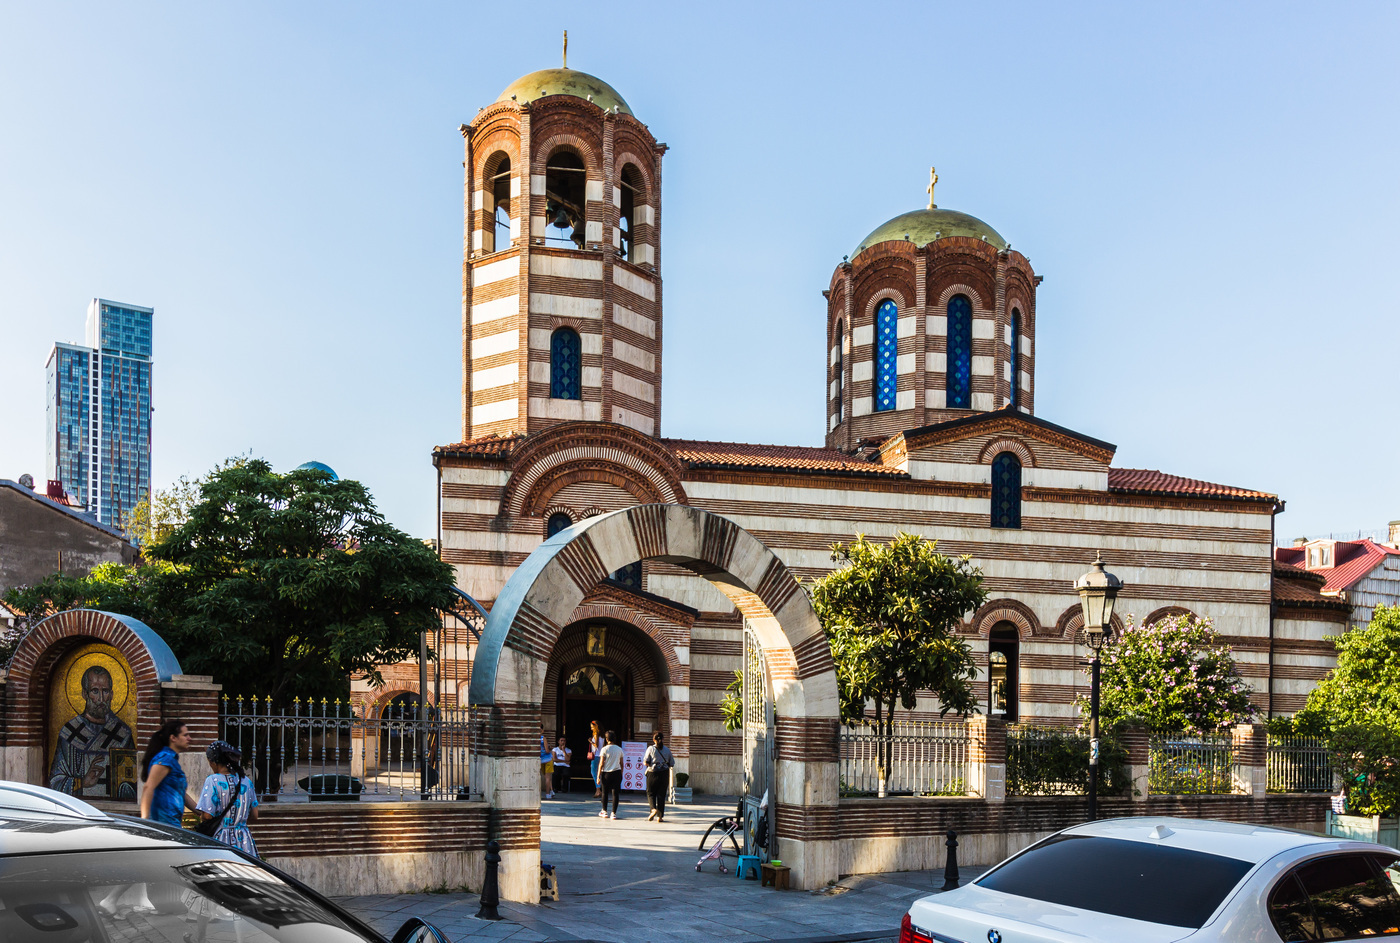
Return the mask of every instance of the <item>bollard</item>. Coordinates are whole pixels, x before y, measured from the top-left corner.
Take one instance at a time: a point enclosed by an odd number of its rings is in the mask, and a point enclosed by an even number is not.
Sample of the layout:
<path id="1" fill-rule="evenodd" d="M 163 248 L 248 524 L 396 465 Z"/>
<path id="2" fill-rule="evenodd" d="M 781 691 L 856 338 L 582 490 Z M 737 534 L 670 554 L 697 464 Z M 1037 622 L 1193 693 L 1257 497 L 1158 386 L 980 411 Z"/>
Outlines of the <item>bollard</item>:
<path id="1" fill-rule="evenodd" d="M 946 891 L 958 888 L 960 883 L 957 855 L 957 849 L 958 845 L 957 834 L 954 830 L 949 830 L 946 835 L 947 853 L 945 868 L 945 882 L 940 890 Z"/>
<path id="2" fill-rule="evenodd" d="M 476 915 L 477 919 L 496 920 L 503 919 L 498 911 L 499 897 L 498 870 L 501 859 L 499 842 L 492 840 L 487 842 L 485 860 L 485 872 L 480 900 L 480 909 Z"/>

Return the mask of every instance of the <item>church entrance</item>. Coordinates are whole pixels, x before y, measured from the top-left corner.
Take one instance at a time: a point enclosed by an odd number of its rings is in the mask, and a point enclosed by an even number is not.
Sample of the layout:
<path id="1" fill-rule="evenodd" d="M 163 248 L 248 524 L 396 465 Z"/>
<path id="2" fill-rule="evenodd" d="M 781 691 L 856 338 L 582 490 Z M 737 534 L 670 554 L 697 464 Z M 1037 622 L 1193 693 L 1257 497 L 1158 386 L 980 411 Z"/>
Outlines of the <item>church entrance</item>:
<path id="1" fill-rule="evenodd" d="M 570 767 L 570 791 L 593 793 L 588 756 L 591 721 L 597 721 L 601 732 L 616 731 L 620 742 L 649 742 L 653 732 L 659 729 L 670 740 L 666 692 L 669 677 L 664 660 L 655 642 L 633 626 L 620 621 L 597 619 L 576 622 L 565 628 L 549 660 L 541 707 L 541 713 L 550 747 L 556 746 L 558 737 L 564 737 L 574 759 Z"/>

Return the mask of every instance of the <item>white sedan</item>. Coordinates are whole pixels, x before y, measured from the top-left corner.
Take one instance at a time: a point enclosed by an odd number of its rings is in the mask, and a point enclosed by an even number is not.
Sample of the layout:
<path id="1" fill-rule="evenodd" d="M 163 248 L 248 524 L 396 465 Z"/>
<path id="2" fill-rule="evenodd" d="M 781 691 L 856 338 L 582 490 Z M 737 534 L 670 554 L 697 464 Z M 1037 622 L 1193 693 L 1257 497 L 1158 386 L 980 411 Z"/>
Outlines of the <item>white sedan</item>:
<path id="1" fill-rule="evenodd" d="M 1234 823 L 1168 818 L 1118 818 L 1065 829 L 1013 856 L 969 885 L 915 901 L 903 921 L 899 943 L 1091 943 L 1168 943 L 1176 940 L 1263 943 L 1322 940 L 1366 940 L 1400 935 L 1400 851 L 1382 845 L 1333 839 L 1295 831 Z"/>

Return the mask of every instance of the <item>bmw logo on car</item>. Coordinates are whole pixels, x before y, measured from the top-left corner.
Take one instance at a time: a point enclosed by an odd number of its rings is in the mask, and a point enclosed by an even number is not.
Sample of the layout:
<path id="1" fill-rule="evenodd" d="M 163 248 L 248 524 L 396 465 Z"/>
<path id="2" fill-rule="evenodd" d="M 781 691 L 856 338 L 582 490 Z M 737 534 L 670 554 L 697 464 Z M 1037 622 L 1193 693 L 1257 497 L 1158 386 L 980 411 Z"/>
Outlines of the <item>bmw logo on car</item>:
<path id="1" fill-rule="evenodd" d="M 987 935 L 988 943 L 1002 943 L 1002 937 L 999 931 L 995 929 L 989 929 Z"/>

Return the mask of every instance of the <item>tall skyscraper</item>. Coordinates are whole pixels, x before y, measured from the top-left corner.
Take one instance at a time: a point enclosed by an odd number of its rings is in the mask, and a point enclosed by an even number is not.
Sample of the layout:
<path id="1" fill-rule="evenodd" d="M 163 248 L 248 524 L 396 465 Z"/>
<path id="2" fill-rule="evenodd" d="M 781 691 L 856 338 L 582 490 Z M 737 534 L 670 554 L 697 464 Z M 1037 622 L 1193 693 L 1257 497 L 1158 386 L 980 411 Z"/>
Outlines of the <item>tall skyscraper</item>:
<path id="1" fill-rule="evenodd" d="M 85 346 L 56 342 L 47 365 L 47 465 L 49 481 L 57 482 L 101 522 L 121 527 L 133 508 L 149 494 L 151 449 L 152 309 L 94 298 L 88 309 Z"/>

